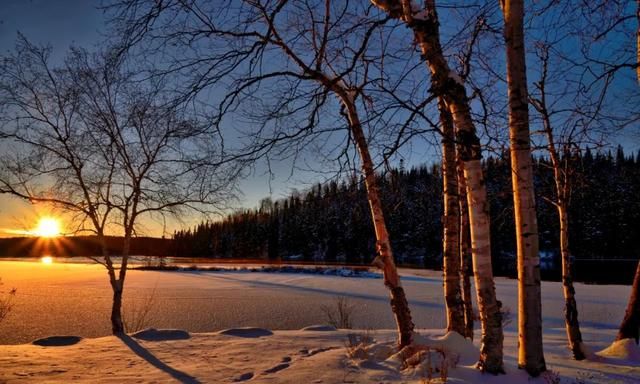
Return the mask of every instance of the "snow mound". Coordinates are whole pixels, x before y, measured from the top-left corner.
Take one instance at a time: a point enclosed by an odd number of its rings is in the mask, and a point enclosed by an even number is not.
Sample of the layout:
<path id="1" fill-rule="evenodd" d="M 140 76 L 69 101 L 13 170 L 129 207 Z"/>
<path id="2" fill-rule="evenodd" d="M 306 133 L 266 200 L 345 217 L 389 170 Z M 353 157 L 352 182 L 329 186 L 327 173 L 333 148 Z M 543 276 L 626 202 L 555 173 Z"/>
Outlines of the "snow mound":
<path id="1" fill-rule="evenodd" d="M 480 353 L 479 349 L 473 345 L 472 341 L 463 337 L 463 336 L 456 332 L 451 331 L 440 337 L 432 338 L 428 339 L 427 345 L 440 348 L 447 352 L 453 353 L 457 355 L 459 359 L 458 362 L 463 365 L 468 365 L 475 364 L 478 360 Z"/>
<path id="2" fill-rule="evenodd" d="M 175 329 L 161 329 L 149 328 L 132 334 L 132 337 L 143 340 L 148 341 L 157 341 L 178 340 L 182 340 L 189 339 L 191 336 L 187 331 Z"/>
<path id="3" fill-rule="evenodd" d="M 74 345 L 81 341 L 83 337 L 75 336 L 53 336 L 49 337 L 38 339 L 32 342 L 33 345 L 48 347 L 69 346 Z"/>
<path id="4" fill-rule="evenodd" d="M 220 331 L 218 334 L 232 336 L 248 338 L 257 338 L 265 336 L 269 336 L 273 335 L 273 332 L 267 329 L 262 328 L 250 327 L 244 327 L 240 328 L 232 328 Z"/>
<path id="5" fill-rule="evenodd" d="M 313 325 L 302 328 L 301 331 L 335 331 L 338 329 L 337 328 L 331 325 Z"/>
<path id="6" fill-rule="evenodd" d="M 609 346 L 605 349 L 601 351 L 595 354 L 602 357 L 617 359 L 627 360 L 629 361 L 640 362 L 640 346 L 637 345 L 634 339 L 625 339 L 616 341 Z"/>

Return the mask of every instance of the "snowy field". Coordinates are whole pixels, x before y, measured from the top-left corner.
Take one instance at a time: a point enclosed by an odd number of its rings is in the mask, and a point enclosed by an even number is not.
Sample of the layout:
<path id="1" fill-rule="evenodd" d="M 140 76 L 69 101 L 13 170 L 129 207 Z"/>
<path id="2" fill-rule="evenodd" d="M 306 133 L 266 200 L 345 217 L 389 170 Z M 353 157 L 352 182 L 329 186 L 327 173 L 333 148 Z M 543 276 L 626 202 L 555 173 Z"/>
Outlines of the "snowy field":
<path id="1" fill-rule="evenodd" d="M 0 382 L 17 380 L 64 381 L 75 379 L 118 382 L 139 379 L 144 381 L 221 382 L 248 380 L 260 382 L 323 383 L 346 382 L 421 382 L 425 373 L 401 374 L 388 363 L 347 358 L 345 352 L 346 331 L 320 332 L 299 330 L 306 326 L 327 322 L 321 304 L 331 305 L 338 296 L 345 296 L 357 309 L 354 322 L 356 328 L 369 329 L 380 346 L 393 341 L 393 332 L 383 330 L 395 328 L 382 279 L 274 273 L 228 272 L 177 272 L 129 271 L 125 290 L 125 301 L 142 302 L 153 293 L 156 301 L 148 324 L 157 328 L 183 329 L 193 333 L 189 339 L 157 342 L 129 339 L 125 342 L 109 336 L 110 287 L 103 266 L 87 264 L 51 264 L 1 261 L 0 272 L 5 288 L 17 287 L 14 310 L 0 326 L 0 344 L 21 344 L 50 335 L 75 335 L 90 338 L 68 347 L 44 347 L 29 345 L 0 345 Z M 626 355 L 623 360 L 594 356 L 590 362 L 574 362 L 566 349 L 562 315 L 563 302 L 560 283 L 543 282 L 544 341 L 548 368 L 560 373 L 564 382 L 631 383 L 640 381 L 640 356 Z M 630 286 L 599 286 L 576 284 L 579 314 L 585 343 L 595 352 L 606 348 L 614 338 L 630 291 Z M 445 320 L 441 273 L 433 271 L 402 270 L 403 281 L 416 325 L 428 334 L 441 335 Z M 496 377 L 482 376 L 482 380 L 471 367 L 473 361 L 460 360 L 449 376 L 462 382 L 527 383 L 528 377 L 516 368 L 516 281 L 498 277 L 496 281 L 498 297 L 511 311 L 511 323 L 506 326 L 505 361 L 509 375 Z M 241 337 L 216 333 L 222 329 L 250 326 L 278 330 L 272 335 L 257 333 Z"/>

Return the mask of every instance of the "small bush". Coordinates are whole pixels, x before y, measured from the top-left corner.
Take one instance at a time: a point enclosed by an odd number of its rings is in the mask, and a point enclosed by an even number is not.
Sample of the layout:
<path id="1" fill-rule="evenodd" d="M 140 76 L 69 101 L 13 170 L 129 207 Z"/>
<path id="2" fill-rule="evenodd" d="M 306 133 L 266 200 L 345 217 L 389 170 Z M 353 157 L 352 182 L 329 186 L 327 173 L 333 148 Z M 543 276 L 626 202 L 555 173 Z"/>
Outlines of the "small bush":
<path id="1" fill-rule="evenodd" d="M 448 371 L 450 367 L 457 365 L 457 359 L 449 355 L 445 349 L 438 347 L 420 345 L 418 346 L 411 346 L 407 347 L 403 350 L 404 354 L 402 369 L 418 369 L 421 376 L 421 384 L 433 383 L 436 378 L 442 383 L 446 383 L 448 379 Z"/>
<path id="2" fill-rule="evenodd" d="M 561 381 L 561 376 L 556 372 L 550 369 L 545 371 L 540 375 L 546 384 L 560 384 L 562 380 Z"/>
<path id="3" fill-rule="evenodd" d="M 373 332 L 371 329 L 367 329 L 362 332 L 356 333 L 349 333 L 345 342 L 345 346 L 347 354 L 350 358 L 362 359 L 363 360 L 369 358 L 368 348 L 374 341 Z"/>
<path id="4" fill-rule="evenodd" d="M 152 314 L 152 310 L 156 303 L 156 286 L 150 293 L 138 299 L 128 300 L 125 301 L 123 307 L 123 322 L 126 332 L 130 333 L 139 331 L 150 326 L 153 320 Z"/>
<path id="5" fill-rule="evenodd" d="M 321 305 L 321 309 L 324 313 L 326 315 L 328 324 L 340 329 L 353 329 L 353 314 L 356 308 L 356 306 L 350 302 L 348 298 L 341 296 L 334 299 L 333 305 Z"/>
<path id="6" fill-rule="evenodd" d="M 6 318 L 11 311 L 14 305 L 13 301 L 15 297 L 17 291 L 14 287 L 6 293 L 4 291 L 0 291 L 0 323 Z M 0 286 L 4 285 L 3 284 L 0 278 Z"/>

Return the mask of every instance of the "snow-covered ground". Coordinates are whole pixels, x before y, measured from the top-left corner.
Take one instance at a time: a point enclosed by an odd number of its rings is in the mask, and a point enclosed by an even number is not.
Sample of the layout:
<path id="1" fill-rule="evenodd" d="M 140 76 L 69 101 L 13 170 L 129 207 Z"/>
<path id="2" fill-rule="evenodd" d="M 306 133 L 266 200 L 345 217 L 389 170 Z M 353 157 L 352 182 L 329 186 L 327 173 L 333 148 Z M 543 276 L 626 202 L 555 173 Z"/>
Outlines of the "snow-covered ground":
<path id="1" fill-rule="evenodd" d="M 150 326 L 183 329 L 192 333 L 189 339 L 147 341 L 134 338 L 122 340 L 109 336 L 109 325 L 110 291 L 105 270 L 99 265 L 65 264 L 46 265 L 35 263 L 2 261 L 0 265 L 0 276 L 7 287 L 18 288 L 14 310 L 0 326 L 0 344 L 17 344 L 52 335 L 74 335 L 89 337 L 72 346 L 45 347 L 28 344 L 0 346 L 0 382 L 22 380 L 67 382 L 75 379 L 119 382 L 133 380 L 164 382 L 172 379 L 184 382 L 230 382 L 237 380 L 301 383 L 419 382 L 427 376 L 424 369 L 399 374 L 393 359 L 385 361 L 377 351 L 385 350 L 384 343 L 394 342 L 393 320 L 390 312 L 387 293 L 380 279 L 274 273 L 228 272 L 170 272 L 130 271 L 125 289 L 125 300 L 142 302 L 153 293 L 155 297 Z M 609 357 L 594 355 L 591 361 L 575 363 L 566 347 L 562 316 L 563 303 L 560 284 L 544 282 L 543 286 L 544 344 L 548 368 L 559 373 L 565 383 L 580 382 L 640 382 L 640 359 L 634 346 L 620 344 L 608 352 Z M 583 335 L 586 343 L 595 353 L 609 346 L 623 314 L 630 286 L 596 286 L 577 284 L 576 289 Z M 445 320 L 440 272 L 403 270 L 403 279 L 416 325 L 433 339 L 441 335 Z M 497 278 L 498 297 L 512 312 L 512 322 L 506 327 L 505 356 L 508 376 L 481 376 L 471 367 L 474 359 L 462 358 L 449 372 L 450 382 L 527 383 L 528 377 L 516 368 L 516 280 Z M 337 296 L 345 296 L 357 309 L 354 321 L 356 328 L 370 329 L 377 342 L 361 358 L 349 358 L 346 353 L 347 331 L 300 331 L 304 326 L 327 322 L 321 304 L 331 305 Z M 272 336 L 267 331 L 219 334 L 220 329 L 247 326 L 276 330 Z M 455 342 L 450 351 L 469 353 L 469 345 Z M 609 356 L 624 354 L 622 359 Z"/>

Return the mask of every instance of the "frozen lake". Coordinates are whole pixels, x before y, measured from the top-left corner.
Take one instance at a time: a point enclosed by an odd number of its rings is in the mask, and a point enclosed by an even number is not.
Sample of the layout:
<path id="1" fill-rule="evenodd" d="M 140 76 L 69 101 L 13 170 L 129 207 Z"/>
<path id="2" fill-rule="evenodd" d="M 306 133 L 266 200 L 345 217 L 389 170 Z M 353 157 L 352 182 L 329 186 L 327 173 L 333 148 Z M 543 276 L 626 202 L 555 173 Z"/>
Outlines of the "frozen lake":
<path id="1" fill-rule="evenodd" d="M 183 272 L 129 271 L 125 286 L 125 302 L 140 303 L 153 293 L 155 297 L 149 325 L 161 328 L 179 328 L 194 332 L 208 332 L 236 326 L 255 326 L 273 329 L 298 329 L 308 325 L 327 322 L 321 305 L 331 305 L 338 296 L 345 296 L 357 309 L 354 322 L 357 328 L 395 328 L 382 279 L 279 273 L 232 272 Z M 1 289 L 17 288 L 14 310 L 0 326 L 0 344 L 25 343 L 48 335 L 74 335 L 96 337 L 110 334 L 109 320 L 111 293 L 106 270 L 98 264 L 44 264 L 36 262 L 0 261 L 0 276 L 5 284 Z M 591 335 L 614 334 L 622 318 L 631 287 L 614 285 L 604 286 L 576 284 L 579 315 L 587 342 Z M 403 281 L 410 303 L 414 321 L 419 328 L 442 328 L 445 324 L 441 271 L 402 270 Z M 543 282 L 544 332 L 564 332 L 562 290 L 559 282 Z M 511 311 L 512 320 L 506 329 L 513 332 L 516 328 L 517 288 L 515 280 L 496 278 L 498 297 Z"/>

